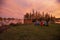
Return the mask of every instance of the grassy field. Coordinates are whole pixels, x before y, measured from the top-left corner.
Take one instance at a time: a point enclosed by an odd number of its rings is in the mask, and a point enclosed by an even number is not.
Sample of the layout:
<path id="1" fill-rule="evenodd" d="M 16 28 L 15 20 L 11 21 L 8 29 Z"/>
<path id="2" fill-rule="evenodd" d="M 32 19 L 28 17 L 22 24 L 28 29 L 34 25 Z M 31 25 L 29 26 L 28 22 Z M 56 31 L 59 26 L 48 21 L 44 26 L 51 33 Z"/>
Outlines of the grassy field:
<path id="1" fill-rule="evenodd" d="M 52 24 L 48 26 L 42 26 L 44 27 L 39 26 L 36 26 L 32 24 L 27 24 L 29 25 L 25 24 L 23 25 L 11 26 L 13 25 L 8 26 L 9 28 L 2 33 L 0 33 L 0 40 L 60 40 L 60 25 L 58 24 Z"/>

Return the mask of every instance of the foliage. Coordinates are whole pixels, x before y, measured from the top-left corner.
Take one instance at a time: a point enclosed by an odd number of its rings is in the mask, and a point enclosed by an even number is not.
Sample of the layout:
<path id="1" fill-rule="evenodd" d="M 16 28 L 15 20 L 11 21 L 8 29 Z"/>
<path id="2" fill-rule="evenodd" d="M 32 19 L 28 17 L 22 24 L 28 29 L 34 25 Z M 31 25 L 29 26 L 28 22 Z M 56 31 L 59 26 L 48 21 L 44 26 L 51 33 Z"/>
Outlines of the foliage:
<path id="1" fill-rule="evenodd" d="M 55 15 L 54 17 L 52 16 L 48 13 L 41 12 L 43 13 L 41 15 L 40 13 L 36 11 L 37 12 L 32 11 L 32 13 L 30 12 L 31 13 L 27 13 L 24 15 L 24 19 L 28 19 L 26 20 L 30 19 L 34 21 L 34 19 L 41 21 L 41 20 L 52 21 L 54 22 L 55 20 Z"/>

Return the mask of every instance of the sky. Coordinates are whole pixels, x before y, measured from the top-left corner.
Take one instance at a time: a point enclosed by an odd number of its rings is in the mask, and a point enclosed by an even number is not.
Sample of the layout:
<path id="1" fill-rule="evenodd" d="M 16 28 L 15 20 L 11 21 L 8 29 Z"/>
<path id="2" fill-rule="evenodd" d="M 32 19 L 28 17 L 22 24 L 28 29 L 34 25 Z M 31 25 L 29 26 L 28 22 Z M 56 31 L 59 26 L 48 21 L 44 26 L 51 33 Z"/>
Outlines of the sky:
<path id="1" fill-rule="evenodd" d="M 1 4 L 0 9 L 0 17 L 8 17 L 12 18 L 10 17 L 23 19 L 23 15 L 27 12 L 32 12 L 32 8 L 33 9 L 36 11 L 37 10 L 42 13 L 44 10 L 45 13 L 49 12 L 47 13 L 54 15 L 52 16 L 56 16 L 56 18 L 60 18 L 60 0 L 0 0 L 0 6 Z"/>

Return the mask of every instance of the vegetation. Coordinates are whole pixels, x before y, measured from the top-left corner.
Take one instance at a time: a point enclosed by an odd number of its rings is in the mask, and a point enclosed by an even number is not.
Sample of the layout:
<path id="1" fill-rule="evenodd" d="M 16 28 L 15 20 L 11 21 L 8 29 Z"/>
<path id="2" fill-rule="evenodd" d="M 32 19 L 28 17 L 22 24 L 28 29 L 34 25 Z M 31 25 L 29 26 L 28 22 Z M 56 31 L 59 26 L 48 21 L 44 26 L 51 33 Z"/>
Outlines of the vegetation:
<path id="1" fill-rule="evenodd" d="M 52 14 L 41 12 L 43 13 L 41 13 L 37 11 L 35 13 L 34 9 L 32 12 L 28 13 L 27 13 L 24 15 L 24 19 L 28 20 L 28 19 L 32 20 L 36 19 L 34 20 L 40 20 L 38 21 L 43 20 L 54 21 L 55 21 L 55 16 L 52 16 Z"/>
<path id="2" fill-rule="evenodd" d="M 33 24 L 22 24 L 24 25 L 20 24 L 22 25 L 18 25 L 16 26 L 12 25 L 8 26 L 9 28 L 3 32 L 1 33 L 0 34 L 0 40 L 60 40 L 60 34 L 59 36 L 60 32 L 60 24 L 50 24 L 50 26 L 46 26 L 40 27 L 42 26 L 36 26 Z"/>
<path id="3" fill-rule="evenodd" d="M 15 20 L 15 19 L 19 20 L 20 19 L 14 18 L 4 18 L 0 17 L 0 20 Z"/>

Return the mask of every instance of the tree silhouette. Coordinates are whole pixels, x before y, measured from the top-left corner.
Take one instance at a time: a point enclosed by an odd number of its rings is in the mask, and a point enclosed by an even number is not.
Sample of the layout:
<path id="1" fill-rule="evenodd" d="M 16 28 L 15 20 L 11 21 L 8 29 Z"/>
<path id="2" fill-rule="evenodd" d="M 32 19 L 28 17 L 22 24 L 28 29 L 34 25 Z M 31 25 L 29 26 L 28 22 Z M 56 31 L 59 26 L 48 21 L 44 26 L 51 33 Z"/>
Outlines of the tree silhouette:
<path id="1" fill-rule="evenodd" d="M 29 13 L 25 13 L 27 14 L 25 15 L 24 16 L 25 19 L 29 19 Z"/>
<path id="2" fill-rule="evenodd" d="M 43 13 L 41 15 L 40 12 L 36 11 L 35 13 L 33 9 L 32 13 L 30 12 L 31 13 L 27 13 L 24 15 L 24 19 L 29 19 L 33 21 L 33 22 L 37 20 L 42 21 L 40 20 L 44 20 L 48 22 L 47 23 L 50 21 L 53 21 L 53 23 L 55 19 L 55 15 L 54 17 L 48 13 L 41 12 Z"/>
<path id="3" fill-rule="evenodd" d="M 0 17 L 0 22 L 2 19 L 2 17 Z"/>

